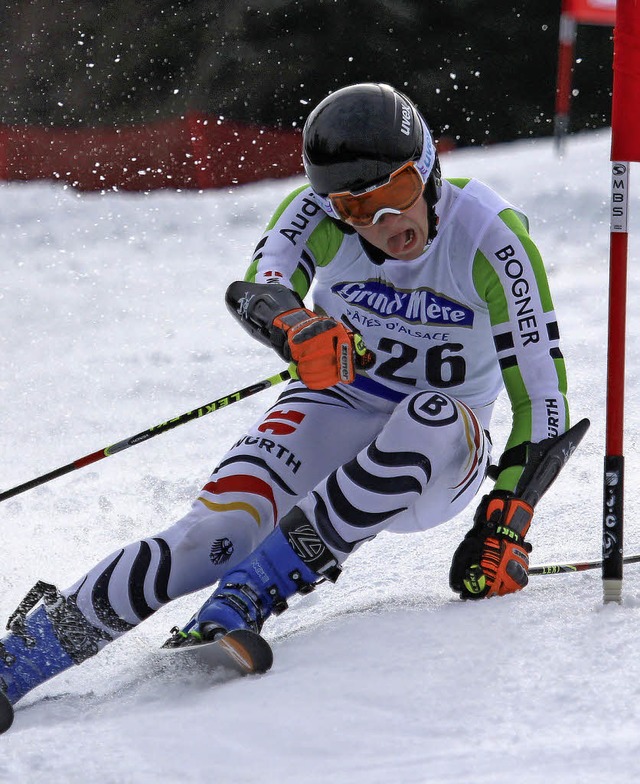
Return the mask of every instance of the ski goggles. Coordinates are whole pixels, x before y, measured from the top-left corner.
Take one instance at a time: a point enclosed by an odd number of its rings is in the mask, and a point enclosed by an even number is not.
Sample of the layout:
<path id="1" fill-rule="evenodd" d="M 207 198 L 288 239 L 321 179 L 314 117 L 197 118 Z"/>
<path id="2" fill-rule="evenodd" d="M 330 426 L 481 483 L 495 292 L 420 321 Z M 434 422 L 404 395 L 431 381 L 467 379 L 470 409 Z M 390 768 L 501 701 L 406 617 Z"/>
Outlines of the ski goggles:
<path id="1" fill-rule="evenodd" d="M 358 194 L 354 194 L 348 191 L 328 194 L 327 198 L 338 218 L 353 227 L 362 228 L 373 225 L 385 213 L 399 214 L 411 208 L 422 196 L 425 185 L 414 161 L 409 161 L 390 175 L 388 181 Z"/>

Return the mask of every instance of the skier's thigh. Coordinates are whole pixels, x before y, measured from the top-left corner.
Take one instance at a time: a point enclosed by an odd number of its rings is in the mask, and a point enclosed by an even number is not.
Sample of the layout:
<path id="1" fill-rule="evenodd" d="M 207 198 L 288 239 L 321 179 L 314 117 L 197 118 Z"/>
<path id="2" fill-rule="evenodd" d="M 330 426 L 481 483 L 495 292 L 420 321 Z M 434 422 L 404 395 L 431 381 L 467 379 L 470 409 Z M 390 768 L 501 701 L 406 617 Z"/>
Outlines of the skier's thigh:
<path id="1" fill-rule="evenodd" d="M 336 467 L 351 459 L 381 431 L 392 412 L 385 413 L 358 406 L 355 402 L 333 397 L 329 392 L 313 392 L 300 385 L 294 385 L 292 392 L 285 393 L 238 441 L 224 457 L 214 475 L 226 475 L 230 472 L 247 472 L 262 476 L 272 484 L 278 503 L 280 517 L 300 498 Z"/>
<path id="2" fill-rule="evenodd" d="M 470 502 L 483 481 L 489 456 L 489 441 L 476 416 L 467 405 L 439 391 L 425 390 L 408 397 L 398 406 L 377 437 L 352 460 L 340 466 L 303 498 L 298 505 L 336 555 L 342 560 L 362 542 L 385 530 L 404 532 L 423 530 L 450 519 Z"/>
<path id="3" fill-rule="evenodd" d="M 422 449 L 429 462 L 429 479 L 423 491 L 413 504 L 389 526 L 389 530 L 400 532 L 426 529 L 451 519 L 467 507 L 477 493 L 485 477 L 490 455 L 490 442 L 475 413 L 463 403 L 439 391 L 426 391 L 407 400 L 406 405 L 399 408 L 394 419 L 378 440 L 384 445 L 386 438 L 396 439 L 407 448 L 417 448 L 416 438 L 422 438 Z"/>
<path id="4" fill-rule="evenodd" d="M 289 401 L 279 401 L 234 444 L 221 461 L 185 516 L 158 536 L 167 543 L 171 552 L 172 566 L 169 593 L 174 596 L 214 583 L 224 571 L 247 556 L 268 534 L 296 502 L 337 466 L 349 460 L 378 433 L 389 415 L 356 409 L 352 406 L 316 401 L 313 393 L 301 391 Z"/>

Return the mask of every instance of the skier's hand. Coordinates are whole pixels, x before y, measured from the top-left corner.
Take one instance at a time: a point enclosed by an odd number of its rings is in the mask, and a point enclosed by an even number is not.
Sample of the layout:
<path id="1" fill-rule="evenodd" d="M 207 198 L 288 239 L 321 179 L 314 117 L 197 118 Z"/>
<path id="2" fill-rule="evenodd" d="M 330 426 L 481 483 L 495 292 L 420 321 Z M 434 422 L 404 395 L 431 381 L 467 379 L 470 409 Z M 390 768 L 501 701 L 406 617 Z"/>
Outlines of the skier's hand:
<path id="1" fill-rule="evenodd" d="M 528 582 L 528 555 L 533 547 L 523 540 L 529 528 L 534 510 L 529 504 L 510 493 L 499 491 L 494 491 L 482 498 L 474 518 L 474 524 L 454 553 L 449 577 L 450 587 L 464 599 L 476 599 L 515 592 L 526 586 Z"/>
<path id="2" fill-rule="evenodd" d="M 319 316 L 306 309 L 300 308 L 282 313 L 273 320 L 273 327 L 284 332 L 286 339 L 285 353 L 288 347 L 289 358 L 295 363 L 299 378 L 309 389 L 323 389 L 339 383 L 351 384 L 355 378 L 355 365 L 354 334 L 341 323 L 330 317 Z"/>

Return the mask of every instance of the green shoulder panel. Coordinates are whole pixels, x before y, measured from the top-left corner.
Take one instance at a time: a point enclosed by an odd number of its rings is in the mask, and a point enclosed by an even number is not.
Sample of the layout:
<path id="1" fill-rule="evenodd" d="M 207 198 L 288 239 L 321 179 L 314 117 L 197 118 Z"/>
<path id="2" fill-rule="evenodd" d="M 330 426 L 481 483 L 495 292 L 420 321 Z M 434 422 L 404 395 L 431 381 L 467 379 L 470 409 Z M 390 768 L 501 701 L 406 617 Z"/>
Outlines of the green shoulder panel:
<path id="1" fill-rule="evenodd" d="M 506 209 L 499 214 L 500 219 L 519 239 L 525 250 L 532 267 L 544 312 L 554 310 L 546 272 L 539 250 L 529 235 L 525 217 L 512 209 Z M 484 301 L 494 303 L 491 310 L 491 321 L 493 325 L 503 323 L 508 320 L 508 312 L 507 305 L 498 276 L 491 264 L 484 254 L 478 251 L 474 259 L 472 274 L 475 290 Z"/>
<path id="2" fill-rule="evenodd" d="M 448 182 L 458 188 L 462 189 L 470 182 L 470 178 L 445 178 Z"/>
<path id="3" fill-rule="evenodd" d="M 309 238 L 308 247 L 314 258 L 317 266 L 323 267 L 328 265 L 336 256 L 346 236 L 336 223 L 328 217 L 324 217 L 314 230 Z"/>
<path id="4" fill-rule="evenodd" d="M 345 238 L 345 234 L 340 228 L 338 224 L 327 216 L 322 216 L 306 243 L 306 247 L 316 266 L 321 267 L 327 266 L 336 256 Z M 283 200 L 274 213 L 265 230 L 265 234 L 274 229 L 291 203 L 304 191 L 308 189 L 309 185 L 302 185 L 293 191 Z M 311 285 L 306 270 L 299 265 L 291 275 L 290 282 L 295 291 L 304 299 Z M 262 257 L 262 253 L 258 252 L 245 272 L 244 281 L 254 282 L 259 263 Z"/>
<path id="5" fill-rule="evenodd" d="M 266 227 L 265 232 L 271 230 L 279 219 L 284 211 L 295 197 L 304 190 L 309 187 L 307 183 L 291 192 L 283 201 L 276 210 Z"/>

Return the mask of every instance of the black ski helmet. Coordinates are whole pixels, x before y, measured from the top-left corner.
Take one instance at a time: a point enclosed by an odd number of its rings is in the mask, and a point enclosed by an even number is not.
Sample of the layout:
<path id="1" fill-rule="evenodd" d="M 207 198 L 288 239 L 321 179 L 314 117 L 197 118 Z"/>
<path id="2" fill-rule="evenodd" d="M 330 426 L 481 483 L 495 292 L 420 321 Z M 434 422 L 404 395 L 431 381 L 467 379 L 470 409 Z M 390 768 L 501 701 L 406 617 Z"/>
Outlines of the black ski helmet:
<path id="1" fill-rule="evenodd" d="M 414 160 L 423 164 L 418 167 L 425 184 L 425 197 L 431 212 L 440 195 L 440 165 L 431 134 L 426 122 L 413 103 L 403 94 L 386 84 L 376 83 L 362 83 L 345 87 L 329 95 L 309 114 L 303 130 L 303 161 L 306 174 L 316 194 L 325 197 L 330 193 L 349 191 L 355 193 L 387 180 L 390 174 L 409 161 Z"/>

